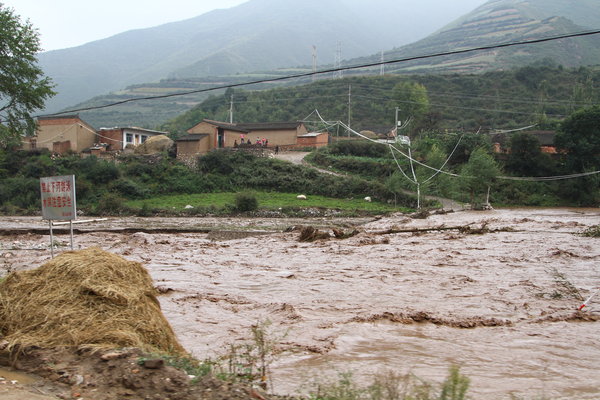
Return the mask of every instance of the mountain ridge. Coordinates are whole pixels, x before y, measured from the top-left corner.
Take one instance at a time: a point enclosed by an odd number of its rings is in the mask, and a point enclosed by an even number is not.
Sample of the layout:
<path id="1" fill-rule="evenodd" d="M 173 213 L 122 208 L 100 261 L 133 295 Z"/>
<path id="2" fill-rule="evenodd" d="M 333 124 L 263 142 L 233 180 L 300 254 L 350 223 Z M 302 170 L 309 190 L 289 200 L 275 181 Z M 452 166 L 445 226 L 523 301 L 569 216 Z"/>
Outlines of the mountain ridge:
<path id="1" fill-rule="evenodd" d="M 457 49 L 536 38 L 584 30 L 582 26 L 565 17 L 547 16 L 557 12 L 572 13 L 571 1 L 563 0 L 491 0 L 419 41 L 385 52 L 385 59 L 401 59 L 409 56 L 431 54 Z M 507 69 L 541 62 L 569 66 L 600 64 L 600 45 L 595 37 L 564 40 L 532 46 L 522 46 L 511 48 L 469 53 L 453 57 L 437 57 L 424 62 L 408 62 L 386 66 L 386 73 L 479 73 L 490 70 Z M 231 64 L 241 64 L 246 58 L 232 47 L 239 46 L 244 47 L 245 42 L 241 40 L 226 48 L 213 51 L 202 60 L 172 71 L 167 78 L 155 83 L 128 84 L 126 89 L 111 94 L 93 98 L 79 105 L 86 106 L 104 104 L 129 98 L 157 95 L 182 90 L 201 89 L 213 86 L 310 71 L 311 67 L 308 58 L 300 67 L 268 71 L 261 63 L 247 66 L 247 70 L 262 71 L 249 74 L 241 74 L 232 69 Z M 181 97 L 167 101 L 140 102 L 127 106 L 87 113 L 92 123 L 101 126 L 117 124 L 142 124 L 146 127 L 153 127 L 185 111 L 206 98 L 206 94 Z M 587 13 L 574 19 L 582 23 L 597 18 L 600 25 L 600 5 L 592 1 L 582 0 L 579 6 L 585 5 Z M 369 56 L 343 60 L 344 66 L 379 62 L 381 52 Z M 378 74 L 379 67 L 366 71 L 348 71 L 344 76 L 359 73 Z M 261 4 L 268 4 L 269 0 L 256 0 L 247 4 L 260 8 Z M 227 16 L 226 10 L 216 10 L 210 13 Z M 210 30 L 219 24 L 218 19 L 211 19 L 213 26 L 204 28 Z M 286 40 L 281 39 L 283 45 L 277 52 L 284 54 Z M 278 29 L 271 27 L 273 31 L 266 36 L 275 36 Z M 232 18 L 231 22 L 244 20 L 240 15 L 239 19 Z M 187 33 L 183 33 L 182 37 L 192 40 Z M 275 11 L 269 18 L 278 19 Z M 330 68 L 332 63 L 324 67 L 320 62 L 320 68 Z M 340 2 L 353 0 L 335 0 L 335 5 Z M 300 27 L 304 18 L 299 14 Z M 310 9 L 305 9 L 306 14 L 310 16 Z M 204 76 L 219 74 L 208 79 Z M 232 41 L 229 35 L 226 40 Z M 176 25 L 168 27 L 174 29 Z"/>
<path id="2" fill-rule="evenodd" d="M 228 74 L 243 73 L 258 69 L 265 70 L 312 63 L 312 45 L 316 46 L 319 63 L 332 63 L 340 41 L 344 57 L 351 58 L 407 43 L 427 35 L 447 22 L 441 12 L 433 13 L 425 24 L 410 20 L 401 27 L 397 27 L 395 14 L 408 10 L 407 1 L 375 0 L 366 5 L 359 0 L 291 0 L 284 3 L 278 0 L 251 0 L 233 8 L 213 11 L 191 18 L 154 27 L 129 31 L 73 48 L 40 53 L 38 57 L 40 66 L 57 85 L 58 95 L 47 103 L 47 112 L 56 111 L 101 94 L 121 89 L 129 85 L 185 75 L 192 77 L 211 75 L 223 75 L 222 70 Z M 224 64 L 221 60 L 233 57 L 237 64 Z M 483 0 L 470 0 L 472 4 Z"/>

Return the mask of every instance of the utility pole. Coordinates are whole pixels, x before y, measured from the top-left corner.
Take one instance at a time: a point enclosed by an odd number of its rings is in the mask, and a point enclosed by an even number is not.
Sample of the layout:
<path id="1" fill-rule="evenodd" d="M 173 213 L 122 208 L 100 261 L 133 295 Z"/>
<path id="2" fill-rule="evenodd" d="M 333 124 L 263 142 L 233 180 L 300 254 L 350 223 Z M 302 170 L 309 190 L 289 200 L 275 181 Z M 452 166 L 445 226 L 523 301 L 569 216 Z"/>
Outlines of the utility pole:
<path id="1" fill-rule="evenodd" d="M 338 70 L 341 68 L 342 54 L 342 43 L 338 41 L 337 45 L 337 49 L 335 54 L 334 69 L 336 69 L 333 74 L 333 78 L 336 79 L 336 78 L 341 79 L 343 75 L 341 70 Z"/>
<path id="2" fill-rule="evenodd" d="M 380 76 L 383 76 L 385 73 L 384 56 L 384 52 L 382 49 L 381 54 L 380 62 L 381 60 L 380 71 Z"/>
<path id="3" fill-rule="evenodd" d="M 233 124 L 233 94 L 231 94 L 230 101 L 229 118 L 229 123 Z"/>
<path id="4" fill-rule="evenodd" d="M 351 117 L 351 85 L 349 85 L 348 98 L 348 136 L 350 136 Z"/>
<path id="5" fill-rule="evenodd" d="M 312 57 L 312 73 L 313 71 L 312 79 L 313 83 L 316 79 L 317 61 L 317 48 L 314 44 L 312 47 L 313 48 Z"/>
<path id="6" fill-rule="evenodd" d="M 396 132 L 396 137 L 397 139 L 399 135 L 398 128 L 398 115 L 400 110 L 399 107 L 396 107 L 395 110 L 395 128 L 394 128 Z"/>

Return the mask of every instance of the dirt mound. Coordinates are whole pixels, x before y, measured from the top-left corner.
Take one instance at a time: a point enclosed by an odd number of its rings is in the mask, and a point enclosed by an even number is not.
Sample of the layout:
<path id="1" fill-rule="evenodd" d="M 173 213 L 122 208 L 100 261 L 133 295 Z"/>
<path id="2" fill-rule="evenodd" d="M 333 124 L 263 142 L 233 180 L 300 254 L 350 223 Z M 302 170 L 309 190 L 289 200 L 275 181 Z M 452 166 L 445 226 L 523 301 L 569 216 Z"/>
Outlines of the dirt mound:
<path id="1" fill-rule="evenodd" d="M 169 150 L 173 146 L 174 142 L 170 138 L 165 135 L 157 135 L 150 138 L 140 145 L 134 149 L 135 154 L 148 155 L 154 154 Z"/>
<path id="2" fill-rule="evenodd" d="M 9 274 L 0 285 L 0 333 L 8 343 L 9 348 L 34 346 L 45 348 L 60 346 L 74 346 L 91 349 L 125 347 L 138 347 L 145 350 L 184 354 L 184 350 L 177 340 L 172 329 L 161 311 L 151 277 L 145 268 L 139 263 L 125 260 L 121 257 L 96 248 L 86 250 L 65 252 L 37 269 Z"/>
<path id="3" fill-rule="evenodd" d="M 511 326 L 512 322 L 508 320 L 503 320 L 495 318 L 474 317 L 464 318 L 443 318 L 434 316 L 429 313 L 422 311 L 412 311 L 414 312 L 401 313 L 384 312 L 380 314 L 373 314 L 365 316 L 357 316 L 352 318 L 349 322 L 375 322 L 383 320 L 405 324 L 419 323 L 428 322 L 437 325 L 441 325 L 456 328 L 461 328 L 468 329 L 480 327 Z"/>
<path id="4" fill-rule="evenodd" d="M 186 361 L 173 357 L 159 358 L 142 352 L 138 349 L 127 349 L 91 352 L 78 350 L 71 348 L 56 348 L 52 349 L 30 349 L 20 355 L 17 363 L 20 370 L 41 378 L 32 383 L 20 385 L 17 389 L 26 390 L 35 394 L 19 391 L 17 395 L 8 398 L 21 399 L 40 398 L 35 395 L 39 393 L 47 394 L 43 398 L 48 399 L 141 400 L 217 400 L 270 399 L 265 393 L 239 383 L 227 382 L 209 375 L 192 378 L 184 371 L 172 365 L 175 360 Z M 0 385 L 0 388 L 7 389 L 9 395 L 13 385 Z M 0 390 L 0 398 L 4 399 L 8 395 Z M 2 365 L 2 355 L 0 351 L 0 365 Z"/>

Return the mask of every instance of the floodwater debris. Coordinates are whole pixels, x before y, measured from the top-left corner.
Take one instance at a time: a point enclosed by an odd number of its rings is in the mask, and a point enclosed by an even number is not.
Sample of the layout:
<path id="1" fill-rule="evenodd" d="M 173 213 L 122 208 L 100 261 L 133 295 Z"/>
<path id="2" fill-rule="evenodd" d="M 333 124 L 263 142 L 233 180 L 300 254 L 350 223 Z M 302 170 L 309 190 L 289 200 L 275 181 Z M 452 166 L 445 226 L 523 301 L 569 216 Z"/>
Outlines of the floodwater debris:
<path id="1" fill-rule="evenodd" d="M 298 240 L 301 242 L 312 242 L 317 240 L 328 239 L 332 236 L 327 232 L 323 232 L 311 226 L 306 226 L 301 229 L 300 236 Z"/>

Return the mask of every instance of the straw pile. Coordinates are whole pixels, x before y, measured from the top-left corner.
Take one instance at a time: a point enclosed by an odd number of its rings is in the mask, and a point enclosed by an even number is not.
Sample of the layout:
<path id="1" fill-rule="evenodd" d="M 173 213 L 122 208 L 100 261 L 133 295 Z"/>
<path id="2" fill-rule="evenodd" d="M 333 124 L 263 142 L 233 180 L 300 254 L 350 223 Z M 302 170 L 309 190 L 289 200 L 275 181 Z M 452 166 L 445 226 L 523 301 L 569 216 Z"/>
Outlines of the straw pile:
<path id="1" fill-rule="evenodd" d="M 177 340 L 172 329 L 161 311 L 151 277 L 145 268 L 139 263 L 125 260 L 121 257 L 96 248 L 86 250 L 65 252 L 37 269 L 10 274 L 0 284 L 0 335 L 9 342 L 9 348 L 35 346 L 45 348 L 60 346 L 76 346 L 82 348 L 100 349 L 122 347 L 138 347 L 147 351 L 157 351 L 177 354 L 186 353 Z"/>

